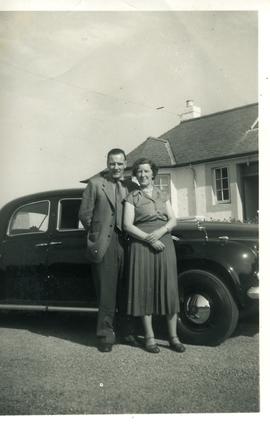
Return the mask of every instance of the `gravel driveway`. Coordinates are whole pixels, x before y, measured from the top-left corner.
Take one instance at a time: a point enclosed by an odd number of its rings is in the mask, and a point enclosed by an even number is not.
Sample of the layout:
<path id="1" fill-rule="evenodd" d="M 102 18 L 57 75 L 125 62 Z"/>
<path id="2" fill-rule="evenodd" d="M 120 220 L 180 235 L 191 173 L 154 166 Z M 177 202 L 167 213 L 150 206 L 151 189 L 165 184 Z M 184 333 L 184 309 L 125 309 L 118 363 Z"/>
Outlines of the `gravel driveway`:
<path id="1" fill-rule="evenodd" d="M 200 413 L 255 412 L 259 411 L 258 321 L 255 319 L 240 323 L 235 335 L 218 347 L 186 346 L 187 350 L 184 354 L 178 354 L 170 350 L 166 341 L 160 338 L 161 354 L 149 354 L 141 348 L 132 348 L 121 344 L 116 345 L 111 353 L 99 353 L 95 346 L 95 317 L 89 315 L 0 313 L 0 415 L 84 414 L 159 413 Z"/>

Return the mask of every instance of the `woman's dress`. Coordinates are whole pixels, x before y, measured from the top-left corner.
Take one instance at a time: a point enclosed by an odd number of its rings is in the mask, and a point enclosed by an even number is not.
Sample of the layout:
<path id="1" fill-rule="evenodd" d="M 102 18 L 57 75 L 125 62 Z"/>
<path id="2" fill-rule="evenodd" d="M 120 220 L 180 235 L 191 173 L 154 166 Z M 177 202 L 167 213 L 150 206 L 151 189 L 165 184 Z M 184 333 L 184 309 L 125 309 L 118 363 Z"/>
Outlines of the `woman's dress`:
<path id="1" fill-rule="evenodd" d="M 179 304 L 176 256 L 173 240 L 170 233 L 167 233 L 160 239 L 166 247 L 160 252 L 155 251 L 148 243 L 131 238 L 129 249 L 128 288 L 128 301 L 127 314 L 135 316 L 141 316 L 153 314 L 161 315 L 178 313 L 180 309 Z M 168 219 L 166 206 L 167 196 L 155 187 L 151 197 L 140 190 L 136 190 L 130 193 L 124 201 L 130 203 L 135 207 L 135 214 L 134 225 L 146 233 L 150 233 L 166 224 Z"/>

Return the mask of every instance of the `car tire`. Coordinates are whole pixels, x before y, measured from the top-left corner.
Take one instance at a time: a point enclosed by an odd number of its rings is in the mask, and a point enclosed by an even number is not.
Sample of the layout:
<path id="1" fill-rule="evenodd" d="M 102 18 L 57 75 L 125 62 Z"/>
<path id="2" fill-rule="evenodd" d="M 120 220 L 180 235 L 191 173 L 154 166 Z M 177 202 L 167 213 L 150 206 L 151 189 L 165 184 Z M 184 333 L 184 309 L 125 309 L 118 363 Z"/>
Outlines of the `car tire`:
<path id="1" fill-rule="evenodd" d="M 238 308 L 229 290 L 219 277 L 209 272 L 202 270 L 188 270 L 179 275 L 180 310 L 180 314 L 178 318 L 178 332 L 183 342 L 195 345 L 209 345 L 213 346 L 221 343 L 232 334 L 235 329 L 238 322 L 239 314 Z"/>

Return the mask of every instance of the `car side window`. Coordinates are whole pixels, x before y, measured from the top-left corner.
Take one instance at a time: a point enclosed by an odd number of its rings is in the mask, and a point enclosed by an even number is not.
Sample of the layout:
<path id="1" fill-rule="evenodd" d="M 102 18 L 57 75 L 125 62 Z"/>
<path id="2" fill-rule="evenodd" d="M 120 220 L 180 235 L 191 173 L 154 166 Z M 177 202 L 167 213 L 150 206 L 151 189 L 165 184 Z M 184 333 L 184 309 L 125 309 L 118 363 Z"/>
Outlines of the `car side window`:
<path id="1" fill-rule="evenodd" d="M 78 215 L 81 202 L 81 199 L 60 199 L 58 206 L 58 219 L 57 228 L 59 231 L 70 230 L 78 230 L 83 229 L 83 226 L 79 219 Z"/>
<path id="2" fill-rule="evenodd" d="M 49 207 L 49 202 L 48 200 L 42 201 L 26 204 L 22 206 L 16 210 L 11 218 L 9 225 L 8 232 L 9 235 L 13 235 L 46 232 L 48 229 Z"/>

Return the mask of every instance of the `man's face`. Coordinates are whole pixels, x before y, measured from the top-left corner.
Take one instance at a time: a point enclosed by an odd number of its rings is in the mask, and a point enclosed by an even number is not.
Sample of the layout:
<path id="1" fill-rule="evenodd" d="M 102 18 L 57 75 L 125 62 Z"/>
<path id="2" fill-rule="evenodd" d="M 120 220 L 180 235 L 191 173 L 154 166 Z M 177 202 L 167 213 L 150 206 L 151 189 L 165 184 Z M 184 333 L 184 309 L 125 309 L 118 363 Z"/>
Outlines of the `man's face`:
<path id="1" fill-rule="evenodd" d="M 123 154 L 119 153 L 121 154 L 118 154 L 110 155 L 108 159 L 107 166 L 111 177 L 116 180 L 122 179 L 124 176 L 124 171 L 126 167 L 126 161 Z"/>

